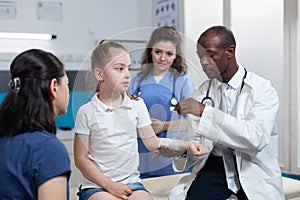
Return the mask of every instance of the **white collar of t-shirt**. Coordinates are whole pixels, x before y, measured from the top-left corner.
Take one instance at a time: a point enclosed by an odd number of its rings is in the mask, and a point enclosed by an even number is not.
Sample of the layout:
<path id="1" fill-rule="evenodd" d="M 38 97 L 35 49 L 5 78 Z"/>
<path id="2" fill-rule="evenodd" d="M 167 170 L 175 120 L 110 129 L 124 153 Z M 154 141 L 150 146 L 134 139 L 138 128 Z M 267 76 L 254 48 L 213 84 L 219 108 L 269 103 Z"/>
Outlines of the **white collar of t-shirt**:
<path id="1" fill-rule="evenodd" d="M 99 100 L 98 95 L 98 93 L 96 93 L 92 99 L 92 102 L 96 105 L 97 111 L 102 112 L 112 112 L 110 111 L 121 109 L 128 110 L 132 109 L 132 104 L 131 106 L 129 102 L 130 100 L 127 94 L 124 94 L 124 98 L 122 104 L 117 107 L 113 108 L 115 107 L 108 106 Z"/>

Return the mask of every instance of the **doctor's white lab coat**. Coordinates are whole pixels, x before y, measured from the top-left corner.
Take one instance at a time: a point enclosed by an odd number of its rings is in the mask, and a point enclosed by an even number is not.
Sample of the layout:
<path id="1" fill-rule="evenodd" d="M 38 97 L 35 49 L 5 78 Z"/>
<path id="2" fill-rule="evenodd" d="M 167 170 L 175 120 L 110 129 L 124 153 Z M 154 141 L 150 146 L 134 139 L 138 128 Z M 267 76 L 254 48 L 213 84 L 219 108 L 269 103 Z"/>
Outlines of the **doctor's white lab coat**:
<path id="1" fill-rule="evenodd" d="M 211 152 L 214 143 L 219 143 L 234 149 L 236 157 L 237 167 L 240 182 L 247 196 L 251 200 L 283 200 L 284 196 L 281 172 L 278 162 L 277 152 L 278 140 L 278 134 L 275 122 L 276 116 L 279 106 L 277 93 L 269 81 L 264 79 L 253 73 L 248 72 L 244 82 L 244 86 L 236 103 L 235 110 L 235 117 L 223 112 L 216 108 L 206 106 L 201 118 L 189 114 L 189 125 L 188 132 L 185 138 L 187 140 L 192 139 L 197 140 L 208 147 Z M 175 158 L 173 164 L 174 169 L 181 171 L 190 166 L 195 165 L 191 174 L 181 180 L 178 185 L 171 190 L 169 200 L 184 200 L 189 187 L 194 179 L 197 173 L 203 166 L 209 154 L 200 157 L 196 157 L 188 153 L 187 158 Z M 196 100 L 200 101 L 205 97 L 209 80 L 202 84 L 194 91 L 193 96 Z M 217 89 L 218 84 L 217 80 L 213 80 L 210 91 L 210 97 L 214 100 L 216 105 L 220 105 L 220 93 Z"/>

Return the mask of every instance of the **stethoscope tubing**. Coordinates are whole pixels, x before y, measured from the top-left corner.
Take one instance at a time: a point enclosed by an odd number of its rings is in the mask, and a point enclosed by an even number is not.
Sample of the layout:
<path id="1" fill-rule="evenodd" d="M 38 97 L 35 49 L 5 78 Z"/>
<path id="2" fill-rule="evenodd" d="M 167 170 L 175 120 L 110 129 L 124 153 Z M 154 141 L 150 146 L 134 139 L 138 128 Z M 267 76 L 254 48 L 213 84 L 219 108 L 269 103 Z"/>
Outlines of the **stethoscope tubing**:
<path id="1" fill-rule="evenodd" d="M 178 100 L 175 95 L 175 88 L 176 78 L 177 80 L 176 74 L 173 74 L 173 86 L 172 91 L 173 89 L 172 93 L 172 97 L 170 101 L 171 107 L 175 107 L 178 103 Z M 140 88 L 141 86 L 141 81 L 143 80 L 140 80 L 137 90 L 138 97 L 139 96 L 141 96 Z"/>
<path id="2" fill-rule="evenodd" d="M 212 82 L 212 79 L 210 79 L 208 87 L 206 94 L 206 95 L 201 101 L 202 104 L 209 104 L 204 102 L 206 102 L 210 101 L 211 106 L 214 107 L 215 107 L 215 103 L 214 101 L 209 95 Z M 242 81 L 240 92 L 241 93 L 244 86 L 244 81 L 247 76 L 247 71 L 245 67 L 244 69 L 244 75 Z"/>

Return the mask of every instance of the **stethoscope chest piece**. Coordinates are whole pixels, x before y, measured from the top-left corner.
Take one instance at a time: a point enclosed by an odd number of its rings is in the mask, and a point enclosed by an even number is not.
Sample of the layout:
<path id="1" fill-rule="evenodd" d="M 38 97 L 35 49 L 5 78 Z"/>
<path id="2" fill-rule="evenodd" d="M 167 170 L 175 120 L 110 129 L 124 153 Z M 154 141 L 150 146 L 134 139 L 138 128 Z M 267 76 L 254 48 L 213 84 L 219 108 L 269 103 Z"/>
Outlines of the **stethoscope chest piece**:
<path id="1" fill-rule="evenodd" d="M 172 106 L 176 106 L 178 102 L 176 98 L 174 97 L 173 97 L 170 102 Z"/>
<path id="2" fill-rule="evenodd" d="M 170 111 L 174 111 L 175 106 L 178 104 L 178 100 L 173 96 L 170 102 L 171 103 L 170 110 Z"/>

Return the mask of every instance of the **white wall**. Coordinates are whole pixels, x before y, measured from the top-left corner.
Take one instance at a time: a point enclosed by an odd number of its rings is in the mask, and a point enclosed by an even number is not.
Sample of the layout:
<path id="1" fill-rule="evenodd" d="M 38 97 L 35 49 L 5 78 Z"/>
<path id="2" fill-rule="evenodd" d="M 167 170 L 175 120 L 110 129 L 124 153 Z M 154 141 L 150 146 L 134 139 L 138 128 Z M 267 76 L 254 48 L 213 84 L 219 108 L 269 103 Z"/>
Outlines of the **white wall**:
<path id="1" fill-rule="evenodd" d="M 208 77 L 203 73 L 201 65 L 197 55 L 196 54 L 196 42 L 198 38 L 203 31 L 209 27 L 213 25 L 218 25 L 223 23 L 223 1 L 219 0 L 188 0 L 183 2 L 183 38 L 185 43 L 184 47 L 184 51 L 185 57 L 187 61 L 188 67 L 188 73 L 196 85 L 200 84 L 203 81 Z"/>
<path id="2" fill-rule="evenodd" d="M 147 27 L 151 26 L 151 1 L 147 0 L 134 0 L 128 1 L 112 0 L 108 1 L 104 0 L 90 0 L 86 1 L 74 0 L 62 0 L 57 2 L 63 2 L 63 15 L 62 20 L 41 20 L 37 19 L 37 0 L 15 0 L 17 9 L 17 14 L 16 19 L 0 19 L 0 31 L 7 32 L 34 32 L 38 33 L 49 32 L 57 35 L 57 39 L 49 41 L 19 40 L 6 40 L 0 39 L 0 69 L 8 69 L 7 63 L 2 60 L 8 61 L 12 59 L 16 53 L 31 48 L 40 48 L 51 51 L 62 56 L 60 57 L 67 62 L 66 68 L 75 68 L 81 61 L 91 50 L 95 45 L 95 41 L 110 37 L 122 32 L 142 27 Z M 139 35 L 137 39 L 141 39 L 144 35 Z"/>
<path id="3" fill-rule="evenodd" d="M 277 119 L 277 123 L 279 132 L 279 157 L 281 165 L 288 167 L 287 156 L 284 151 L 285 145 L 284 140 L 287 134 L 285 127 L 285 115 L 287 114 L 284 110 L 284 106 L 287 102 L 287 98 L 284 76 L 285 78 L 285 71 L 283 50 L 284 48 L 283 43 L 284 23 L 283 25 L 284 13 L 283 0 L 247 0 L 248 1 L 231 0 L 231 27 L 236 37 L 237 43 L 237 55 L 239 63 L 245 66 L 249 70 L 253 71 L 271 81 L 278 93 L 280 101 L 280 106 Z"/>
<path id="4" fill-rule="evenodd" d="M 281 93 L 282 87 L 284 70 L 283 65 L 283 0 L 263 0 L 265 1 L 256 0 L 246 1 L 232 0 L 231 19 L 231 27 L 236 37 L 237 43 L 237 51 L 239 62 L 251 70 L 271 80 L 276 89 Z"/>

